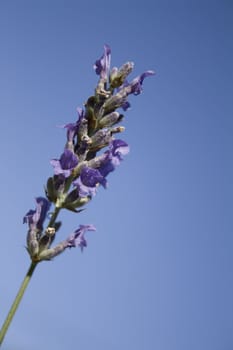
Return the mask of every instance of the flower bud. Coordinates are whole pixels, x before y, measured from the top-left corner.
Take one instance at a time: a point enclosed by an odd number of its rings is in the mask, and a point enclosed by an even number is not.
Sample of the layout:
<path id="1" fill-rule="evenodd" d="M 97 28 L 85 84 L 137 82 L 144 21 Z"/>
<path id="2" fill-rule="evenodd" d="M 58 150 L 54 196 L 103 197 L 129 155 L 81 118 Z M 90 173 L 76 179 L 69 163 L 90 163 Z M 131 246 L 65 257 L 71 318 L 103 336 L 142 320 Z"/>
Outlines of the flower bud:
<path id="1" fill-rule="evenodd" d="M 103 128 L 104 127 L 110 127 L 117 123 L 123 119 L 123 115 L 117 112 L 113 112 L 109 114 L 104 116 L 99 122 L 99 126 Z"/>
<path id="2" fill-rule="evenodd" d="M 33 229 L 29 229 L 27 236 L 27 250 L 29 254 L 31 257 L 32 258 L 38 254 L 39 250 L 39 244 L 37 238 L 37 230 Z"/>
<path id="3" fill-rule="evenodd" d="M 118 72 L 118 68 L 117 67 L 113 67 L 111 70 L 109 80 L 110 80 L 110 84 L 117 76 Z"/>
<path id="4" fill-rule="evenodd" d="M 114 111 L 118 108 L 123 106 L 127 101 L 127 94 L 124 88 L 122 88 L 119 92 L 112 96 L 108 98 L 105 102 L 103 106 L 103 109 L 105 114 L 110 113 Z"/>
<path id="5" fill-rule="evenodd" d="M 124 82 L 127 76 L 132 72 L 134 65 L 134 63 L 132 62 L 128 62 L 126 63 L 120 67 L 118 71 L 115 70 L 110 77 L 110 85 L 112 88 L 116 88 L 121 86 Z"/>
<path id="6" fill-rule="evenodd" d="M 38 256 L 38 261 L 46 260 L 50 260 L 56 256 L 62 253 L 67 247 L 67 242 L 65 241 L 60 243 L 54 247 L 47 249 L 42 250 Z"/>
<path id="7" fill-rule="evenodd" d="M 104 147 L 109 144 L 109 143 L 112 139 L 110 130 L 106 128 L 104 129 L 99 130 L 92 136 L 91 141 L 91 143 L 89 147 L 89 148 L 91 151 L 95 151 L 100 149 Z"/>
<path id="8" fill-rule="evenodd" d="M 125 127 L 123 126 L 119 126 L 111 129 L 111 134 L 124 132 L 125 131 Z"/>
<path id="9" fill-rule="evenodd" d="M 45 231 L 44 235 L 40 238 L 39 243 L 39 252 L 43 251 L 44 250 L 49 248 L 53 241 L 55 237 L 55 232 L 56 232 L 54 227 L 48 227 Z"/>
<path id="10" fill-rule="evenodd" d="M 91 198 L 87 197 L 80 197 L 79 192 L 77 188 L 76 188 L 70 192 L 63 203 L 62 207 L 77 213 L 83 210 L 84 209 L 78 210 L 76 209 L 79 208 L 83 206 L 89 202 Z"/>
<path id="11" fill-rule="evenodd" d="M 47 187 L 46 185 L 45 191 L 46 195 L 49 200 L 50 201 L 55 203 L 57 198 L 57 195 L 54 184 L 54 179 L 55 178 L 51 177 L 49 179 L 48 177 L 47 183 Z"/>

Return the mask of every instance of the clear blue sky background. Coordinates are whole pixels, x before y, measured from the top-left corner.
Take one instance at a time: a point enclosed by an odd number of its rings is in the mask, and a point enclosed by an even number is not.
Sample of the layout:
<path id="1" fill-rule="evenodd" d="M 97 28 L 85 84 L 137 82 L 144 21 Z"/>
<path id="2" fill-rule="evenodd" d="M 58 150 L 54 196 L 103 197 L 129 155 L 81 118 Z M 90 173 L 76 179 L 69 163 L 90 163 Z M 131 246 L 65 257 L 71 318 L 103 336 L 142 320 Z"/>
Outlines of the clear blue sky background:
<path id="1" fill-rule="evenodd" d="M 233 2 L 229 0 L 215 1 L 167 1 L 145 0 L 140 2 L 130 1 L 6 1 L 0 2 L 0 104 L 1 126 L 0 130 L 1 168 L 0 323 L 4 318 L 29 265 L 29 259 L 25 249 L 26 226 L 22 226 L 22 218 L 29 208 L 34 208 L 34 196 L 43 195 L 43 186 L 52 172 L 49 159 L 60 156 L 65 142 L 65 132 L 55 126 L 77 120 L 76 107 L 81 106 L 93 92 L 98 79 L 91 65 L 101 56 L 105 42 L 112 47 L 112 63 L 118 66 L 129 60 L 135 61 L 135 76 L 147 69 L 153 69 L 158 73 L 145 81 L 143 95 L 131 98 L 132 108 L 128 111 L 124 124 L 127 130 L 122 137 L 131 145 L 131 151 L 121 166 L 109 178 L 109 190 L 100 189 L 86 211 L 77 216 L 70 213 L 61 215 L 64 222 L 58 239 L 63 239 L 80 224 L 93 223 L 99 231 L 87 233 L 88 247 L 82 254 L 78 248 L 68 251 L 51 262 L 39 264 L 5 340 L 4 350 L 74 349 L 87 350 L 143 350 L 233 350 L 233 344 L 233 169 L 232 70 L 233 52 Z"/>

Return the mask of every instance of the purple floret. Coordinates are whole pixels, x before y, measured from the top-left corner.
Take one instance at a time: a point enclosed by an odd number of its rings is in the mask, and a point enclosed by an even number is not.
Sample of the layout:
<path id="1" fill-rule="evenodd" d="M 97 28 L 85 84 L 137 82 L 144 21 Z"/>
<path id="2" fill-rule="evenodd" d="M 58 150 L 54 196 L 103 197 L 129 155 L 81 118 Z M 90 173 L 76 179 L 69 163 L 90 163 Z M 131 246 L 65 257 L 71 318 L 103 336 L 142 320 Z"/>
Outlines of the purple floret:
<path id="1" fill-rule="evenodd" d="M 134 93 L 132 94 L 137 95 L 141 93 L 142 91 L 142 85 L 145 78 L 147 77 L 155 74 L 154 71 L 148 70 L 139 76 L 134 79 L 133 80 L 129 85 L 131 89 L 130 93 Z"/>
<path id="2" fill-rule="evenodd" d="M 58 175 L 63 174 L 65 178 L 69 177 L 73 169 L 77 166 L 78 162 L 78 159 L 76 155 L 71 151 L 67 149 L 65 149 L 65 150 L 58 161 L 58 159 L 52 159 L 50 162 L 53 167 L 54 167 L 54 171 L 55 175 Z"/>
<path id="3" fill-rule="evenodd" d="M 72 248 L 70 247 L 75 247 L 79 246 L 83 251 L 83 248 L 87 246 L 87 242 L 84 235 L 86 231 L 94 231 L 97 229 L 92 225 L 80 225 L 80 227 L 72 234 L 67 238 L 67 247 Z"/>
<path id="4" fill-rule="evenodd" d="M 106 45 L 104 47 L 104 53 L 101 57 L 100 59 L 96 60 L 95 64 L 94 65 L 94 69 L 97 75 L 98 75 L 103 79 L 107 79 L 108 77 L 109 72 L 110 68 L 111 52 L 110 46 Z"/>
<path id="5" fill-rule="evenodd" d="M 46 198 L 42 197 L 37 197 L 36 200 L 36 209 L 34 210 L 30 209 L 26 215 L 25 215 L 23 219 L 23 223 L 28 223 L 29 226 L 32 230 L 32 228 L 36 228 L 41 231 L 43 228 L 43 224 L 47 214 L 50 208 L 51 204 Z"/>

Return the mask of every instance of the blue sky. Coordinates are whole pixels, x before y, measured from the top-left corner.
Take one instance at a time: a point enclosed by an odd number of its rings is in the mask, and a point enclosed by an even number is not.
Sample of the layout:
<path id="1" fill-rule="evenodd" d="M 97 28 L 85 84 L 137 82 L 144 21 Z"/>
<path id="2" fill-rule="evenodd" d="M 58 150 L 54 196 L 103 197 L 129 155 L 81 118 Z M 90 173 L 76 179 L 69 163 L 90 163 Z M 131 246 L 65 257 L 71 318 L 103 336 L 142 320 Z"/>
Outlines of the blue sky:
<path id="1" fill-rule="evenodd" d="M 56 126 L 77 120 L 76 110 L 93 92 L 98 79 L 91 66 L 101 56 L 105 42 L 112 46 L 112 64 L 118 66 L 129 60 L 136 62 L 133 77 L 148 69 L 156 70 L 156 75 L 145 80 L 143 95 L 130 98 L 132 107 L 126 114 L 124 125 L 126 130 L 122 138 L 130 144 L 131 151 L 119 168 L 109 178 L 109 188 L 100 190 L 85 212 L 77 215 L 62 213 L 63 226 L 58 240 L 63 239 L 81 224 L 93 223 L 98 231 L 87 233 L 88 247 L 82 254 L 78 248 L 67 252 L 50 262 L 39 265 L 7 335 L 3 350 L 47 349 L 118 350 L 134 349 L 183 350 L 229 350 L 233 348 L 233 243 L 232 200 L 233 196 L 232 133 L 233 129 L 232 112 L 233 5 L 231 1 L 177 1 L 109 2 L 101 0 L 97 2 L 61 1 L 2 1 L 0 5 L 0 103 L 1 123 L 0 136 L 2 169 L 1 174 L 1 244 L 0 323 L 3 321 L 30 262 L 24 247 L 27 227 L 22 225 L 22 218 L 29 209 L 34 207 L 34 197 L 42 195 L 45 181 L 53 172 L 48 160 L 61 156 L 65 141 L 65 132 Z"/>

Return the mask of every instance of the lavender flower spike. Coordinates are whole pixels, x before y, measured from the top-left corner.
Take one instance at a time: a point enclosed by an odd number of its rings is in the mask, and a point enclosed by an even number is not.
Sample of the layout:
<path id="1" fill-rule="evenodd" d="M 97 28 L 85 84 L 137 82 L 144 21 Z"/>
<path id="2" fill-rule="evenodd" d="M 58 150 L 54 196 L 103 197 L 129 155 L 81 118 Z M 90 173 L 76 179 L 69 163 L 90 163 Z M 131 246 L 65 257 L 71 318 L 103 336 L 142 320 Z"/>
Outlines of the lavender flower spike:
<path id="1" fill-rule="evenodd" d="M 71 174 L 72 170 L 76 167 L 78 163 L 78 159 L 76 155 L 70 150 L 69 149 L 65 149 L 65 150 L 58 161 L 58 159 L 52 159 L 50 162 L 50 164 L 54 167 L 54 171 L 55 175 L 63 174 L 65 178 L 69 177 Z"/>

